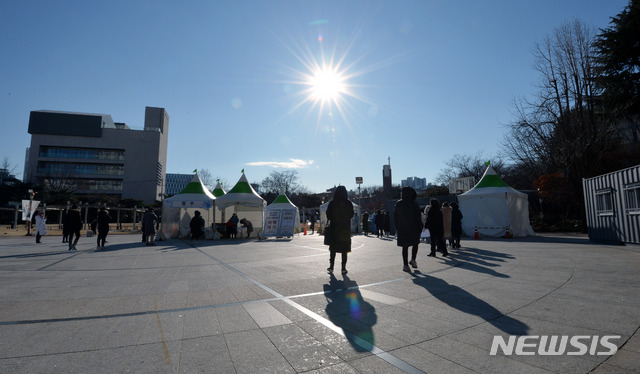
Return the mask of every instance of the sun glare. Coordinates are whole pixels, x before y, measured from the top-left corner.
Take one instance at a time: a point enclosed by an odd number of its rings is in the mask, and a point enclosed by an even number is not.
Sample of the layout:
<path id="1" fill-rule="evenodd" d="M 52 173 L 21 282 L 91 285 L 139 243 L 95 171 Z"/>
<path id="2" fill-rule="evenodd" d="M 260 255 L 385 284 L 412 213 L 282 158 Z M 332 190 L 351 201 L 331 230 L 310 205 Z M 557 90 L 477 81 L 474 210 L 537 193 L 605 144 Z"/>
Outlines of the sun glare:
<path id="1" fill-rule="evenodd" d="M 313 77 L 311 77 L 309 84 L 311 87 L 311 95 L 312 99 L 324 102 L 330 101 L 335 102 L 339 99 L 341 94 L 345 92 L 344 77 L 334 70 L 325 68 L 326 69 L 319 70 L 315 72 Z"/>

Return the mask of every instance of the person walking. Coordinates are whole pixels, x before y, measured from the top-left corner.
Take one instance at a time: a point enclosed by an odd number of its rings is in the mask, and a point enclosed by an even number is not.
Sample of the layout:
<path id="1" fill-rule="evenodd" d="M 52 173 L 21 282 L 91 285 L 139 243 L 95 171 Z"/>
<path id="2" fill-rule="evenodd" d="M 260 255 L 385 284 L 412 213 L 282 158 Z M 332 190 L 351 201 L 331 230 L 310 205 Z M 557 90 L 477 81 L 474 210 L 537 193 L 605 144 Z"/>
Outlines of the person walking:
<path id="1" fill-rule="evenodd" d="M 104 247 L 109 230 L 109 225 L 111 221 L 111 218 L 106 208 L 103 205 L 100 209 L 97 215 L 96 222 L 97 230 L 98 234 L 97 239 L 97 248 L 104 248 Z"/>
<path id="2" fill-rule="evenodd" d="M 36 243 L 41 243 L 41 237 L 45 235 L 46 235 L 46 219 L 44 215 L 44 211 L 40 210 L 37 214 L 35 218 L 36 239 Z"/>
<path id="3" fill-rule="evenodd" d="M 66 220 L 64 228 L 68 230 L 68 235 L 67 239 L 69 251 L 73 250 L 77 250 L 76 247 L 80 237 L 80 232 L 82 228 L 82 221 L 79 209 L 75 203 L 70 209 L 65 217 Z"/>
<path id="4" fill-rule="evenodd" d="M 430 200 L 430 207 L 425 224 L 425 227 L 430 230 L 431 240 L 431 245 L 430 243 L 431 253 L 427 256 L 436 257 L 436 250 L 437 248 L 441 249 L 444 257 L 448 256 L 447 248 L 443 245 L 444 227 L 440 203 L 435 197 Z"/>
<path id="5" fill-rule="evenodd" d="M 342 259 L 342 274 L 347 274 L 346 266 L 349 252 L 351 252 L 351 220 L 354 215 L 353 203 L 348 198 L 347 189 L 343 186 L 338 186 L 335 191 L 332 199 L 329 203 L 326 213 L 329 227 L 330 235 L 329 240 L 330 264 L 326 271 L 333 273 L 336 253 L 341 253 Z"/>
<path id="6" fill-rule="evenodd" d="M 453 249 L 452 229 L 451 231 L 452 225 L 452 209 L 449 202 L 444 202 L 441 209 L 443 218 L 443 236 L 444 246 L 447 247 L 447 239 Z"/>
<path id="7" fill-rule="evenodd" d="M 192 241 L 197 241 L 203 234 L 203 230 L 205 223 L 205 222 L 201 215 L 199 211 L 196 210 L 194 213 L 194 217 L 192 218 L 190 222 L 191 236 Z"/>
<path id="8" fill-rule="evenodd" d="M 421 210 L 416 202 L 417 193 L 412 187 L 403 187 L 401 193 L 401 199 L 396 204 L 394 210 L 394 221 L 396 226 L 397 242 L 397 246 L 402 247 L 403 271 L 410 272 L 409 264 L 414 268 L 418 267 L 416 261 L 420 239 L 420 235 L 423 227 Z M 412 247 L 411 261 L 408 261 L 408 247 Z"/>
<path id="9" fill-rule="evenodd" d="M 143 241 L 148 245 L 155 245 L 154 240 L 155 235 L 156 231 L 155 229 L 158 221 L 158 218 L 151 207 L 148 207 L 147 211 L 143 217 L 142 223 L 143 235 L 144 236 Z"/>
<path id="10" fill-rule="evenodd" d="M 453 240 L 454 240 L 453 245 L 454 248 L 461 248 L 460 241 L 462 234 L 462 223 L 463 215 L 460 210 L 458 203 L 454 202 L 451 204 L 452 208 L 452 228 L 451 228 Z"/>

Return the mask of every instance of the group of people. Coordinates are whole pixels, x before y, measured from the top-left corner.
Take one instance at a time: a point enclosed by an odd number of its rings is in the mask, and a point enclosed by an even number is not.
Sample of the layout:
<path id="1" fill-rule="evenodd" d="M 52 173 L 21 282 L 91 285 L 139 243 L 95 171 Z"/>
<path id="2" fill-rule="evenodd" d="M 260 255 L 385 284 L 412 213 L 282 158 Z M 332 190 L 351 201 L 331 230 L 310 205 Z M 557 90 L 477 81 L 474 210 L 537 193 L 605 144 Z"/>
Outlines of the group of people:
<path id="1" fill-rule="evenodd" d="M 439 250 L 444 257 L 448 256 L 446 242 L 448 238 L 452 248 L 460 248 L 460 238 L 462 234 L 462 214 L 457 203 L 445 203 L 441 205 L 438 199 L 432 198 L 424 211 L 426 218 L 423 222 L 423 213 L 416 201 L 417 195 L 416 191 L 410 187 L 402 187 L 402 199 L 396 203 L 394 210 L 394 216 L 398 246 L 402 247 L 403 271 L 410 271 L 409 265 L 414 268 L 418 267 L 416 260 L 422 232 L 425 228 L 429 230 L 431 239 L 429 256 L 434 258 Z M 333 272 L 337 253 L 341 253 L 341 264 L 342 274 L 347 274 L 346 266 L 348 255 L 351 251 L 351 231 L 350 222 L 354 214 L 353 204 L 348 198 L 345 186 L 338 186 L 334 192 L 334 195 L 327 208 L 327 226 L 325 233 L 325 244 L 329 244 L 330 258 L 328 272 Z M 366 235 L 369 231 L 369 218 L 367 212 L 363 216 L 363 231 Z M 375 214 L 385 217 L 379 209 Z M 411 259 L 409 259 L 409 247 L 411 247 Z M 385 221 L 380 221 L 383 228 Z M 378 236 L 382 235 L 378 231 Z"/>
<path id="2" fill-rule="evenodd" d="M 226 234 L 228 238 L 236 238 L 238 231 L 238 224 L 245 228 L 247 233 L 247 239 L 253 231 L 253 224 L 246 218 L 239 219 L 236 213 L 233 213 L 232 217 L 226 222 L 225 227 Z M 199 211 L 195 211 L 194 216 L 190 222 L 191 238 L 194 242 L 201 238 L 204 234 L 205 221 Z"/>
<path id="3" fill-rule="evenodd" d="M 416 201 L 417 194 L 412 187 L 402 187 L 402 199 L 396 203 L 394 214 L 397 230 L 397 245 L 402 247 L 403 271 L 410 271 L 409 265 L 414 268 L 418 268 L 416 260 L 420 238 L 423 229 L 429 230 L 431 240 L 429 257 L 436 257 L 436 251 L 440 251 L 444 257 L 448 256 L 446 241 L 448 239 L 452 248 L 460 248 L 460 238 L 462 234 L 462 214 L 457 203 L 445 203 L 441 205 L 438 199 L 432 198 L 424 211 L 427 220 L 423 223 L 420 209 Z M 412 247 L 411 260 L 408 259 L 408 247 Z"/>
<path id="4" fill-rule="evenodd" d="M 76 246 L 81 236 L 80 232 L 83 225 L 79 207 L 74 203 L 62 219 L 63 224 L 62 243 L 68 243 L 68 251 L 77 250 Z M 90 228 L 93 234 L 97 234 L 96 241 L 97 249 L 104 248 L 106 243 L 106 239 L 109 232 L 112 219 L 106 207 L 101 207 L 98 212 L 95 218 L 90 224 Z M 154 239 L 159 218 L 150 206 L 145 213 L 142 220 L 142 241 L 149 245 L 154 245 Z M 36 220 L 36 243 L 40 243 L 41 236 L 46 234 L 46 219 L 43 212 L 39 210 Z"/>
<path id="5" fill-rule="evenodd" d="M 389 212 L 378 209 L 370 216 L 368 212 L 365 212 L 362 216 L 362 228 L 364 235 L 368 235 L 370 232 L 376 235 L 378 238 L 390 235 L 391 233 L 390 215 Z"/>

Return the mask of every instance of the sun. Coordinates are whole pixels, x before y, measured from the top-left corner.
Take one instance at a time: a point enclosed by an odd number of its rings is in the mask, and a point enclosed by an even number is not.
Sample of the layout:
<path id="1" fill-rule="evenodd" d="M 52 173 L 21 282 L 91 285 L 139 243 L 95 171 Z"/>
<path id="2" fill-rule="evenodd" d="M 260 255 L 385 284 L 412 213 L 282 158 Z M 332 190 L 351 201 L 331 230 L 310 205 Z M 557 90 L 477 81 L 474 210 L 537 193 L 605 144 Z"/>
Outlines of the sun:
<path id="1" fill-rule="evenodd" d="M 310 99 L 315 101 L 316 100 L 323 102 L 337 102 L 343 93 L 346 93 L 346 85 L 344 76 L 334 69 L 324 67 L 324 68 L 316 70 L 310 78 L 308 83 L 310 87 Z"/>

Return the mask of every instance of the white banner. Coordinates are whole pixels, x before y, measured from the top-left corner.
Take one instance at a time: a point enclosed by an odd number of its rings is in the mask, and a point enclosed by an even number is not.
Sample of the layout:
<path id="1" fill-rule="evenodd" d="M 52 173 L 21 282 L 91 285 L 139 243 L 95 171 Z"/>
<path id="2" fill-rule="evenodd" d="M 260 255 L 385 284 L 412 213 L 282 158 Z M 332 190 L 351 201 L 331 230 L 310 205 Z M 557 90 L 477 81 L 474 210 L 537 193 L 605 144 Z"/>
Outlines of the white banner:
<path id="1" fill-rule="evenodd" d="M 36 210 L 39 205 L 40 201 L 34 200 L 22 200 L 22 220 L 25 221 L 30 221 L 33 216 L 33 214 Z"/>

